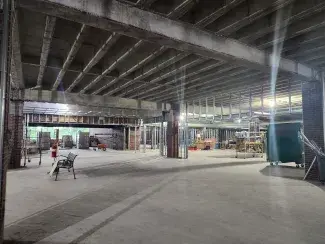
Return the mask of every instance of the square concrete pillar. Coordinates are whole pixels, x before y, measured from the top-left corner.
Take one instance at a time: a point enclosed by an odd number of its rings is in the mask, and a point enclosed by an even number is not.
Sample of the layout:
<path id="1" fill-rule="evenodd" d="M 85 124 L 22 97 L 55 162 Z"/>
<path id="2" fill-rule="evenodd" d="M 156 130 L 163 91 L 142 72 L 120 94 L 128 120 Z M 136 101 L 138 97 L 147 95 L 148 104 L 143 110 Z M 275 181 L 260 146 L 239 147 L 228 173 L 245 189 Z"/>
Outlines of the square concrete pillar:
<path id="1" fill-rule="evenodd" d="M 179 125 L 180 107 L 179 105 L 173 104 L 171 109 L 168 115 L 167 126 L 167 157 L 172 158 L 178 158 L 179 156 L 179 137 L 178 139 L 179 133 Z"/>

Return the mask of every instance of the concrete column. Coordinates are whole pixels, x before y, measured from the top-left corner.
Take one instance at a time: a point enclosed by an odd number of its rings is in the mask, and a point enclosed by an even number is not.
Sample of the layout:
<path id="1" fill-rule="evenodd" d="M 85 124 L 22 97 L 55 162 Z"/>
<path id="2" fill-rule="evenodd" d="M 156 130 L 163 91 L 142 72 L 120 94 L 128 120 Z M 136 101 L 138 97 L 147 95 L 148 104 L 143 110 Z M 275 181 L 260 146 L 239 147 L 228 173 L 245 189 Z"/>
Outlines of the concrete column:
<path id="1" fill-rule="evenodd" d="M 178 158 L 179 144 L 179 123 L 180 109 L 180 105 L 178 104 L 172 104 L 171 110 L 169 112 L 167 124 L 167 157 L 172 158 Z"/>
<path id="2" fill-rule="evenodd" d="M 223 103 L 221 101 L 221 120 L 223 120 Z"/>
<path id="3" fill-rule="evenodd" d="M 192 116 L 194 121 L 195 117 L 195 102 L 193 100 L 193 115 Z"/>
<path id="4" fill-rule="evenodd" d="M 188 103 L 186 103 L 185 112 L 185 118 L 184 123 L 185 121 L 185 144 L 184 142 L 185 146 L 185 158 L 188 158 L 188 140 L 189 136 L 188 121 Z"/>
<path id="5" fill-rule="evenodd" d="M 261 111 L 263 115 L 264 113 L 264 87 L 262 84 L 261 89 L 261 110 L 263 111 Z"/>
<path id="6" fill-rule="evenodd" d="M 132 128 L 128 127 L 128 150 L 132 149 L 131 148 L 130 144 L 131 134 L 131 129 Z"/>
<path id="7" fill-rule="evenodd" d="M 291 96 L 292 98 L 291 91 L 291 79 L 289 79 L 288 82 L 288 92 L 289 106 L 289 112 L 291 115 L 292 111 L 292 100 Z"/>
<path id="8" fill-rule="evenodd" d="M 250 88 L 249 95 L 249 116 L 252 117 L 252 97 L 251 90 Z"/>
<path id="9" fill-rule="evenodd" d="M 304 133 L 309 140 L 313 140 L 316 144 L 324 150 L 324 107 L 324 86 L 323 82 L 314 80 L 316 81 L 305 82 L 302 86 L 302 97 L 303 119 L 303 125 Z M 306 173 L 315 155 L 309 148 L 305 146 L 305 168 Z M 310 172 L 307 178 L 309 180 L 319 180 L 319 175 L 317 163 L 316 163 Z"/>
<path id="10" fill-rule="evenodd" d="M 165 156 L 164 153 L 165 140 L 164 129 L 164 121 L 166 121 L 166 113 L 164 110 L 162 113 L 162 119 L 160 127 L 160 139 L 159 137 L 160 145 L 160 154 L 161 156 Z"/>
<path id="11" fill-rule="evenodd" d="M 137 127 L 136 123 L 138 122 L 135 122 L 134 132 L 135 130 L 134 135 L 134 150 L 136 154 L 137 146 Z"/>
<path id="12" fill-rule="evenodd" d="M 206 105 L 205 110 L 205 118 L 207 121 L 208 117 L 208 100 L 206 97 L 205 102 L 205 107 Z"/>
<path id="13" fill-rule="evenodd" d="M 147 129 L 146 125 L 143 125 L 143 136 L 144 134 L 143 138 L 143 142 L 144 146 L 143 151 L 145 154 L 146 150 L 146 144 L 147 136 L 146 138 L 147 133 Z"/>
<path id="14" fill-rule="evenodd" d="M 231 120 L 232 116 L 232 100 L 231 102 L 232 97 L 230 94 L 229 99 L 230 99 L 229 106 L 229 117 Z"/>
<path id="15" fill-rule="evenodd" d="M 126 148 L 126 129 L 124 126 L 123 131 L 123 150 L 127 149 Z"/>
<path id="16" fill-rule="evenodd" d="M 216 110 L 215 99 L 215 95 L 213 98 L 213 123 L 215 120 Z"/>
<path id="17" fill-rule="evenodd" d="M 241 119 L 241 92 L 239 95 L 239 119 Z"/>
<path id="18" fill-rule="evenodd" d="M 201 119 L 202 113 L 202 109 L 201 100 L 199 100 L 199 122 Z"/>

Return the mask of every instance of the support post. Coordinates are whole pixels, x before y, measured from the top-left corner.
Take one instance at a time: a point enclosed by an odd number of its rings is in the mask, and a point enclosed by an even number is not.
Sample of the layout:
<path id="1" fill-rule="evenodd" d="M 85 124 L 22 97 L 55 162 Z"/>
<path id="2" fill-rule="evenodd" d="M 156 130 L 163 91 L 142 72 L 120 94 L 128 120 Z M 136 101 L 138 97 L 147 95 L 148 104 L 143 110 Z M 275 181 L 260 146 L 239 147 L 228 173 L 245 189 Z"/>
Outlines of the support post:
<path id="1" fill-rule="evenodd" d="M 241 119 L 241 93 L 239 93 L 239 119 Z"/>
<path id="2" fill-rule="evenodd" d="M 144 146 L 143 151 L 145 154 L 146 150 L 146 142 L 147 136 L 146 138 L 147 134 L 147 129 L 146 125 L 143 125 L 143 142 Z"/>
<path id="3" fill-rule="evenodd" d="M 288 92 L 289 106 L 289 112 L 291 115 L 292 111 L 292 100 L 291 95 L 292 97 L 291 90 L 291 79 L 289 79 L 288 82 Z"/>
<path id="4" fill-rule="evenodd" d="M 193 100 L 193 116 L 192 114 L 193 117 L 193 121 L 195 118 L 195 102 Z"/>
<path id="5" fill-rule="evenodd" d="M 0 190 L 0 243 L 3 243 L 4 225 L 5 206 L 6 188 L 7 162 L 8 158 L 6 154 L 11 150 L 8 147 L 6 139 L 7 138 L 6 131 L 8 129 L 9 111 L 9 93 L 10 89 L 9 84 L 9 79 L 10 81 L 8 70 L 8 58 L 9 36 L 9 11 L 10 9 L 9 0 L 2 0 L 3 7 L 3 16 L 1 44 L 1 65 L 0 69 L 1 73 L 0 78 L 0 104 L 1 108 L 0 113 L 0 185 L 1 183 Z"/>
<path id="6" fill-rule="evenodd" d="M 184 118 L 185 124 L 185 129 L 184 127 L 185 135 L 185 140 L 184 145 L 185 143 L 185 157 L 187 160 L 188 156 L 188 141 L 189 135 L 188 120 L 188 103 L 186 103 L 185 112 L 185 120 Z"/>
<path id="7" fill-rule="evenodd" d="M 215 120 L 216 110 L 215 99 L 215 95 L 213 98 L 213 123 Z"/>
<path id="8" fill-rule="evenodd" d="M 263 111 L 261 111 L 263 116 L 264 112 L 264 87 L 262 84 L 261 89 L 261 110 Z"/>
<path id="9" fill-rule="evenodd" d="M 136 154 L 137 146 L 137 122 L 135 122 L 134 132 L 135 130 L 134 137 L 134 150 Z"/>
<path id="10" fill-rule="evenodd" d="M 232 97 L 230 93 L 229 99 L 230 103 L 229 101 L 229 117 L 231 120 L 232 116 L 232 102 L 231 101 Z"/>
<path id="11" fill-rule="evenodd" d="M 223 102 L 221 102 L 221 122 L 223 119 Z"/>
<path id="12" fill-rule="evenodd" d="M 131 148 L 130 142 L 131 136 L 131 127 L 128 127 L 128 150 L 132 149 Z"/>
<path id="13" fill-rule="evenodd" d="M 178 158 L 179 152 L 179 125 L 180 109 L 180 105 L 178 104 L 172 104 L 171 110 L 170 110 L 167 123 L 167 157 L 172 158 Z"/>
<path id="14" fill-rule="evenodd" d="M 205 118 L 207 121 L 208 117 L 208 100 L 206 97 L 205 102 L 205 107 L 206 105 L 205 112 Z"/>
<path id="15" fill-rule="evenodd" d="M 166 116 L 166 111 L 163 111 L 162 114 L 162 119 L 160 127 L 160 139 L 159 137 L 160 141 L 159 139 L 160 143 L 160 154 L 161 156 L 165 156 L 164 153 L 164 146 L 165 142 L 164 131 L 164 123 Z"/>
<path id="16" fill-rule="evenodd" d="M 249 116 L 252 117 L 252 97 L 251 88 L 249 91 Z"/>
<path id="17" fill-rule="evenodd" d="M 199 99 L 199 122 L 201 120 L 202 112 L 201 99 Z"/>
<path id="18" fill-rule="evenodd" d="M 123 127 L 123 150 L 127 149 L 125 148 L 126 146 L 126 129 L 127 128 Z"/>

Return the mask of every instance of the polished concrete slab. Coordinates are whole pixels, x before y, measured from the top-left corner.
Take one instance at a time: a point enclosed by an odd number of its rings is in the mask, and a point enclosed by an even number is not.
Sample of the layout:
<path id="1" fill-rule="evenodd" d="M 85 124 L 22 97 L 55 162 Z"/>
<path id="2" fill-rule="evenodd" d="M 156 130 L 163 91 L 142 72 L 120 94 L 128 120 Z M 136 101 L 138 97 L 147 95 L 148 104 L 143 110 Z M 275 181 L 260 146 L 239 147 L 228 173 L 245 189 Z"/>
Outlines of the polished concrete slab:
<path id="1" fill-rule="evenodd" d="M 77 180 L 73 180 L 72 174 L 67 172 L 62 174 L 56 182 L 46 174 L 51 164 L 50 158 L 45 160 L 41 167 L 32 162 L 27 169 L 8 172 L 6 225 L 5 234 L 7 240 L 47 243 L 232 243 L 325 243 L 323 228 L 325 213 L 323 205 L 325 198 L 324 188 L 320 185 L 302 181 L 304 170 L 295 168 L 294 163 L 271 168 L 262 158 L 236 159 L 233 151 L 209 151 L 191 152 L 188 160 L 160 158 L 154 150 L 143 153 L 108 151 L 106 152 L 80 151 L 76 162 Z"/>

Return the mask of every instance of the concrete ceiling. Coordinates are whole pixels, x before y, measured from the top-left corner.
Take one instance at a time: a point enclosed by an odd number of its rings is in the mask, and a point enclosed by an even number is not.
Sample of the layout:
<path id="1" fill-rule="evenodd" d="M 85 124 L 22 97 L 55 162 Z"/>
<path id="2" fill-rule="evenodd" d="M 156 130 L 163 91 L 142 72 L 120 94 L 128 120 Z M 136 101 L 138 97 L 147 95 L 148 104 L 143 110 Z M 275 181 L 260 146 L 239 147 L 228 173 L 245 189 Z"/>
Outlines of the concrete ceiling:
<path id="1" fill-rule="evenodd" d="M 185 51 L 181 45 L 168 46 L 145 38 L 141 39 L 134 38 L 134 33 L 126 26 L 122 35 L 116 30 L 85 25 L 82 20 L 74 17 L 67 12 L 64 18 L 52 9 L 43 8 L 44 0 L 20 0 L 15 15 L 13 42 L 17 45 L 14 53 L 15 67 L 15 78 L 23 87 L 93 95 L 112 96 L 161 102 L 195 101 L 207 97 L 208 104 L 225 102 L 232 97 L 247 99 L 250 94 L 256 98 L 273 99 L 272 81 L 276 80 L 276 98 L 288 97 L 289 92 L 293 97 L 292 103 L 301 103 L 301 82 L 307 79 L 279 68 L 278 72 L 270 67 L 263 68 L 223 58 L 219 59 L 193 49 Z M 172 24 L 187 23 L 199 30 L 204 30 L 213 35 L 228 38 L 222 39 L 231 43 L 235 40 L 243 44 L 265 52 L 280 54 L 284 57 L 319 71 L 325 67 L 325 2 L 321 0 L 306 1 L 302 0 L 271 0 L 267 1 L 253 0 L 226 0 L 222 1 L 202 0 L 122 0 L 118 2 L 113 0 L 112 4 L 116 2 L 142 11 L 174 21 Z M 149 20 L 144 18 L 141 25 L 150 26 Z M 35 3 L 35 7 L 30 7 L 26 2 Z M 237 98 L 237 105 L 242 101 Z M 53 13 L 56 17 L 46 14 Z"/>

